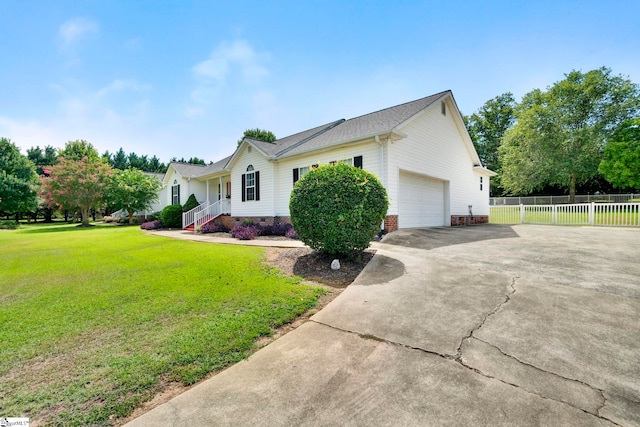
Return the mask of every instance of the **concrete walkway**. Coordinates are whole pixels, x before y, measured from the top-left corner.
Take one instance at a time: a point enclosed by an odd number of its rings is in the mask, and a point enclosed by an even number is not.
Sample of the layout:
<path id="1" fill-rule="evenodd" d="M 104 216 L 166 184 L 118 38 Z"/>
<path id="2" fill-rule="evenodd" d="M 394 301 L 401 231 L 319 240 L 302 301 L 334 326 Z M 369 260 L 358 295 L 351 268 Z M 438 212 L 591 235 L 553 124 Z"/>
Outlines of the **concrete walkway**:
<path id="1" fill-rule="evenodd" d="M 305 247 L 303 242 L 296 240 L 270 240 L 266 239 L 244 240 L 239 240 L 234 238 L 220 237 L 215 237 L 209 234 L 203 234 L 180 230 L 166 230 L 151 230 L 146 233 L 156 235 L 178 239 L 214 243 L 238 245 L 250 246 L 271 247 L 292 248 Z"/>
<path id="2" fill-rule="evenodd" d="M 441 426 L 492 425 L 555 426 L 640 425 L 640 229 L 631 229 L 518 225 L 514 226 L 480 226 L 401 231 L 390 234 L 377 244 L 378 253 L 355 282 L 307 323 L 264 348 L 250 357 L 131 422 L 130 426 L 310 425 Z"/>

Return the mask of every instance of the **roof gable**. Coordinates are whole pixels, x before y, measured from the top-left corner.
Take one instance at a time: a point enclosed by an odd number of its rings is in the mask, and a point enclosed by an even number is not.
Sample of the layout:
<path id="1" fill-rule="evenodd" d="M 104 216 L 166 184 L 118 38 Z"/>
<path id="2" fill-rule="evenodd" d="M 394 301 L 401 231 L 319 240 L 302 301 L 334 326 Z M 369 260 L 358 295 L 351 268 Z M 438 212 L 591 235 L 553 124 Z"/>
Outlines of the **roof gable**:
<path id="1" fill-rule="evenodd" d="M 343 121 L 325 132 L 294 148 L 282 154 L 291 155 L 301 154 L 331 146 L 372 137 L 392 131 L 402 124 L 418 114 L 437 101 L 451 92 L 446 91 L 440 93 L 361 116 Z"/>

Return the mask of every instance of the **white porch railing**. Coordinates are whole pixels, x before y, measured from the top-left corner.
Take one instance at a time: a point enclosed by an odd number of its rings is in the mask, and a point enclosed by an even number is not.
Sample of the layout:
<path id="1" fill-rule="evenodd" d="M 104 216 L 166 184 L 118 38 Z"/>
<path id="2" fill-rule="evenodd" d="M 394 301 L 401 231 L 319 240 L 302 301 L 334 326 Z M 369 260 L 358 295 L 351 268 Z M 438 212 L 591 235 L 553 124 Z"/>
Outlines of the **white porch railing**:
<path id="1" fill-rule="evenodd" d="M 612 226 L 640 226 L 640 203 L 587 203 L 589 204 L 535 205 L 503 206 L 490 206 L 490 223 L 511 224 L 525 223 L 538 224 L 581 225 Z"/>
<path id="2" fill-rule="evenodd" d="M 194 232 L 198 231 L 199 226 L 215 218 L 220 215 L 230 213 L 230 207 L 231 203 L 230 200 L 223 199 L 213 203 L 203 208 L 194 214 Z"/>
<path id="3" fill-rule="evenodd" d="M 196 213 L 202 211 L 200 210 L 204 209 L 204 204 L 202 203 L 189 211 L 185 212 L 183 212 L 182 217 L 182 227 L 185 228 L 195 223 L 194 219 L 196 214 Z"/>

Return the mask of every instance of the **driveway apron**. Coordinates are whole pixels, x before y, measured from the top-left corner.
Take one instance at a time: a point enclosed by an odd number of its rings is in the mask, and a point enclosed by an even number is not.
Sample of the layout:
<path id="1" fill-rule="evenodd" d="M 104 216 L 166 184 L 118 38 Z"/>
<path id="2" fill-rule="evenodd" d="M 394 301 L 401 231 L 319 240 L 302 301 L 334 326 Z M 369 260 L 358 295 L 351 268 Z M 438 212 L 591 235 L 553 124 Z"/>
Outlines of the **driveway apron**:
<path id="1" fill-rule="evenodd" d="M 484 225 L 467 227 L 404 230 L 389 234 L 376 246 L 377 254 L 354 283 L 310 321 L 241 362 L 131 422 L 131 426 L 172 425 L 197 426 L 226 425 L 439 425 L 640 425 L 640 264 L 640 229 L 573 227 Z"/>

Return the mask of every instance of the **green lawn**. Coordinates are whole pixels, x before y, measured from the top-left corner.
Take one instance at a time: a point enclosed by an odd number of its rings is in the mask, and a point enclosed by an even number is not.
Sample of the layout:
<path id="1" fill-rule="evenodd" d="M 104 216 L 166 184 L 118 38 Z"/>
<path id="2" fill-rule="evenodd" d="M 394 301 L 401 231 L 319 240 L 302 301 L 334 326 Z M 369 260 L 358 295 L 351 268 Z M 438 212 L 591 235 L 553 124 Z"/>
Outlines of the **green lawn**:
<path id="1" fill-rule="evenodd" d="M 10 417 L 26 416 L 50 425 L 109 425 L 155 394 L 163 384 L 173 381 L 189 384 L 244 358 L 254 349 L 254 339 L 271 333 L 271 328 L 287 322 L 316 304 L 321 289 L 301 285 L 299 279 L 287 278 L 262 263 L 262 248 L 181 241 L 149 235 L 134 227 L 103 226 L 84 228 L 66 225 L 32 225 L 13 231 L 0 231 L 0 415 Z"/>
<path id="2" fill-rule="evenodd" d="M 628 209 L 604 206 L 594 213 L 594 225 L 605 225 L 636 226 L 640 225 L 639 209 L 636 207 Z M 518 224 L 521 222 L 519 206 L 493 207 L 490 207 L 490 223 L 501 224 Z M 528 208 L 525 210 L 524 223 L 537 224 L 554 224 L 554 219 L 549 206 L 540 206 L 535 209 Z M 560 210 L 556 213 L 555 224 L 578 225 L 589 225 L 589 219 L 587 211 L 573 212 L 567 212 Z"/>

